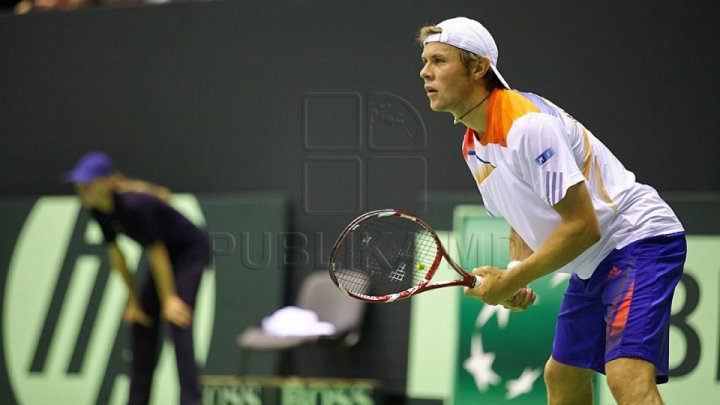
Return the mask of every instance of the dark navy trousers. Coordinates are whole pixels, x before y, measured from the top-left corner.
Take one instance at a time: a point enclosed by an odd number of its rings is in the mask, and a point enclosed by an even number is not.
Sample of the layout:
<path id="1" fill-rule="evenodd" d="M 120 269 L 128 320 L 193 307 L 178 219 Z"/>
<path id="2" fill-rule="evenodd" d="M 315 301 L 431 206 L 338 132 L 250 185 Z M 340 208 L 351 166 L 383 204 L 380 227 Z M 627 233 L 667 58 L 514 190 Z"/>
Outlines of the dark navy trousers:
<path id="1" fill-rule="evenodd" d="M 133 356 L 131 363 L 129 404 L 134 405 L 145 404 L 149 402 L 153 376 L 159 357 L 162 344 L 161 324 L 162 325 L 161 309 L 154 278 L 151 270 L 146 262 L 142 279 L 137 291 L 142 307 L 153 321 L 153 326 L 147 327 L 134 323 L 131 327 L 131 348 Z M 195 359 L 193 336 L 193 327 L 181 328 L 167 322 L 174 345 L 181 393 L 180 403 L 183 405 L 200 404 L 199 369 Z M 208 248 L 205 246 L 185 251 L 178 255 L 170 254 L 173 266 L 175 286 L 178 296 L 194 310 L 196 298 L 203 271 L 208 263 Z"/>

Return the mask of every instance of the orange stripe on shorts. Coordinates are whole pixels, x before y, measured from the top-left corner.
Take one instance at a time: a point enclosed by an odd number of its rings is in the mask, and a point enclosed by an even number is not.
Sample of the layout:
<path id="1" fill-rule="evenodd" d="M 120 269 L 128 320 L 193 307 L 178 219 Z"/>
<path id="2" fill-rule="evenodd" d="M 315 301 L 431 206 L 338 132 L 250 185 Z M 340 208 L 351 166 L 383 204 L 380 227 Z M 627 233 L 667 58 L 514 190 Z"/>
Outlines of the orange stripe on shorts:
<path id="1" fill-rule="evenodd" d="M 625 328 L 628 318 L 629 311 L 634 289 L 634 280 L 633 280 L 625 296 L 620 304 L 619 308 L 617 312 L 614 320 L 611 326 L 610 337 L 620 332 Z"/>

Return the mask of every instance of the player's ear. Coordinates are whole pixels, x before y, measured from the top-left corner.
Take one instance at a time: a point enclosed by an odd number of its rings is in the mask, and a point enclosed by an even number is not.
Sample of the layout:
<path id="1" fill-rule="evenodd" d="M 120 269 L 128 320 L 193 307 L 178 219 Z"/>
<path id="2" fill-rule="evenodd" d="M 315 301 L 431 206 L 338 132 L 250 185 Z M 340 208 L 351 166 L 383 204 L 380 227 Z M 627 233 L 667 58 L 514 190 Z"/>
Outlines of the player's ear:
<path id="1" fill-rule="evenodd" d="M 484 57 L 480 57 L 478 62 L 475 66 L 473 71 L 473 75 L 478 79 L 480 79 L 484 77 L 490 69 L 490 63 L 489 59 Z"/>

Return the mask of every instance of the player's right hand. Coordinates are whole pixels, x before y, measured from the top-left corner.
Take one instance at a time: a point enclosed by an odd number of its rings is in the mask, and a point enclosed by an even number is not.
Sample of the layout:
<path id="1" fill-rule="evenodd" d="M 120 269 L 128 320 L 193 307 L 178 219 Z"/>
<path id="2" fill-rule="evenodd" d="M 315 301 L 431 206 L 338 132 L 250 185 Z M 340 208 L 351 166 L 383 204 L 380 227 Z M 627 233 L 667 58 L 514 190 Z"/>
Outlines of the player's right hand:
<path id="1" fill-rule="evenodd" d="M 193 312 L 191 307 L 186 303 L 177 295 L 170 295 L 164 302 L 162 310 L 163 315 L 168 321 L 177 326 L 183 328 L 188 328 L 192 323 Z"/>

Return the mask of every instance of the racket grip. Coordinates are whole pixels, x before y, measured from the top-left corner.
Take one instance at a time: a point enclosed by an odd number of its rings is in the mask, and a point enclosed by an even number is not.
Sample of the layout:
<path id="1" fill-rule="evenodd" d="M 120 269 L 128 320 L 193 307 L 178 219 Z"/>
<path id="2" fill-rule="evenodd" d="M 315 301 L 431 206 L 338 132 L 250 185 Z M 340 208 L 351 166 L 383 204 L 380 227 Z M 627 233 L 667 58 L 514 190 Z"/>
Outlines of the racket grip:
<path id="1" fill-rule="evenodd" d="M 482 276 L 476 275 L 475 278 L 474 282 L 471 288 L 474 288 L 478 286 L 482 283 Z"/>

